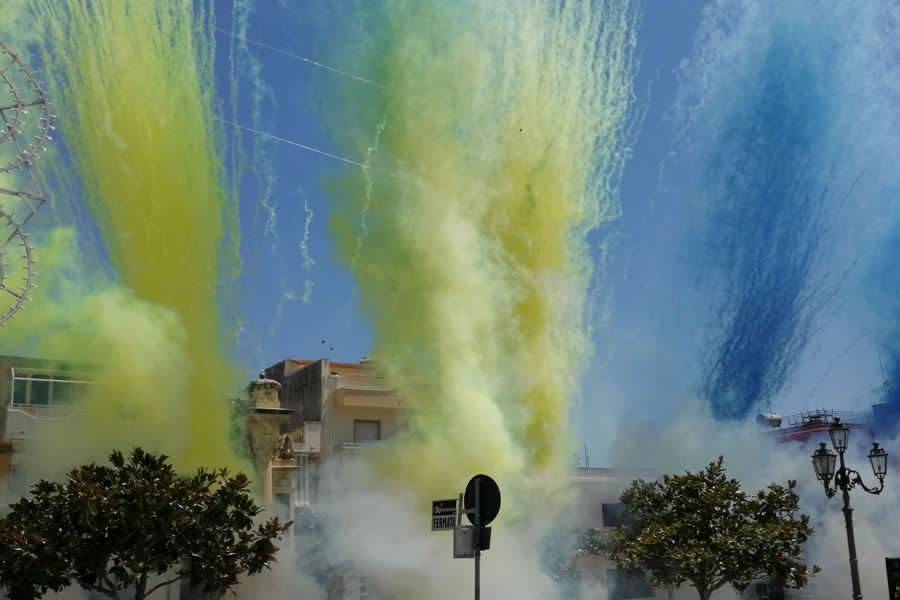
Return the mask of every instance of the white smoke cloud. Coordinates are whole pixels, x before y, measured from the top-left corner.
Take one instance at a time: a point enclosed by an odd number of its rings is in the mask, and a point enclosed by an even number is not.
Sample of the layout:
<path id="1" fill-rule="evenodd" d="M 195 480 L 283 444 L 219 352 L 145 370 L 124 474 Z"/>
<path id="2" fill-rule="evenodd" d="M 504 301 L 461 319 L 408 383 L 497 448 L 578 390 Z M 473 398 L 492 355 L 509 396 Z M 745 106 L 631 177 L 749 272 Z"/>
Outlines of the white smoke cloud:
<path id="1" fill-rule="evenodd" d="M 754 492 L 774 482 L 785 484 L 789 479 L 797 480 L 802 512 L 810 516 L 816 531 L 807 547 L 808 561 L 823 568 L 822 572 L 813 578 L 806 597 L 824 600 L 849 598 L 851 588 L 846 537 L 840 496 L 827 500 L 820 482 L 816 481 L 810 457 L 815 446 L 792 443 L 780 443 L 754 423 L 723 423 L 714 420 L 700 402 L 688 402 L 683 405 L 681 413 L 664 427 L 632 421 L 620 427 L 610 449 L 611 465 L 622 468 L 650 468 L 660 474 L 699 470 L 720 455 L 724 457 L 729 476 L 739 479 L 745 491 Z M 858 489 L 851 492 L 862 592 L 866 598 L 887 597 L 887 585 L 884 557 L 900 557 L 900 473 L 893 465 L 887 475 L 885 492 L 878 496 L 871 496 Z M 847 455 L 848 466 L 859 471 L 867 485 L 877 484 L 866 457 L 868 440 L 860 431 L 851 429 L 851 448 Z M 884 444 L 889 454 L 896 457 L 900 451 L 897 440 Z M 817 442 L 828 441 L 826 435 Z"/>
<path id="2" fill-rule="evenodd" d="M 328 465 L 323 481 L 322 496 L 316 510 L 333 525 L 328 529 L 328 554 L 331 559 L 347 564 L 355 574 L 371 578 L 379 592 L 387 597 L 402 599 L 459 600 L 473 595 L 473 559 L 452 559 L 452 532 L 431 532 L 428 507 L 417 506 L 413 495 L 396 488 L 386 492 L 363 461 Z M 536 515 L 532 521 L 511 526 L 503 523 L 502 514 L 493 528 L 491 549 L 482 554 L 481 587 L 483 597 L 545 600 L 559 597 L 556 583 L 542 572 L 540 562 L 540 543 L 551 525 L 544 520 L 545 515 Z"/>

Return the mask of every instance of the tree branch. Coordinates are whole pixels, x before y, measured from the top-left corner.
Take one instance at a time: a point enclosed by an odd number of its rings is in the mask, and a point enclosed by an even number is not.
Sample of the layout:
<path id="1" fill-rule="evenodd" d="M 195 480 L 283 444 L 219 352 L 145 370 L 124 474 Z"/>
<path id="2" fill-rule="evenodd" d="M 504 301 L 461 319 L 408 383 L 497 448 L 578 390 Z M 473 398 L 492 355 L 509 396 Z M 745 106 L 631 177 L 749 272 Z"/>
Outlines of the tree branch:
<path id="1" fill-rule="evenodd" d="M 154 592 L 161 588 L 172 584 L 181 579 L 185 576 L 183 574 L 179 574 L 179 575 L 168 580 L 162 582 L 154 586 L 148 590 L 144 596 L 146 598 L 150 596 Z"/>

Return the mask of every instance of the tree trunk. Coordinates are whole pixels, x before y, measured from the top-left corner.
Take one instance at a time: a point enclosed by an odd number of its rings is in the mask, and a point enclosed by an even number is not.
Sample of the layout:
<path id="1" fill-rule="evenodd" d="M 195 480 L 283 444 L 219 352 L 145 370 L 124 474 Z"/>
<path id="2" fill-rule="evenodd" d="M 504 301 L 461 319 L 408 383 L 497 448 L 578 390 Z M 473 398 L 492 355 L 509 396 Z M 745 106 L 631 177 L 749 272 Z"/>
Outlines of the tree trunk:
<path id="1" fill-rule="evenodd" d="M 700 600 L 709 600 L 713 592 L 705 590 L 701 589 L 697 589 L 697 590 Z"/>
<path id="2" fill-rule="evenodd" d="M 146 596 L 147 584 L 147 574 L 141 576 L 138 580 L 136 585 L 135 590 L 134 600 L 144 600 Z"/>

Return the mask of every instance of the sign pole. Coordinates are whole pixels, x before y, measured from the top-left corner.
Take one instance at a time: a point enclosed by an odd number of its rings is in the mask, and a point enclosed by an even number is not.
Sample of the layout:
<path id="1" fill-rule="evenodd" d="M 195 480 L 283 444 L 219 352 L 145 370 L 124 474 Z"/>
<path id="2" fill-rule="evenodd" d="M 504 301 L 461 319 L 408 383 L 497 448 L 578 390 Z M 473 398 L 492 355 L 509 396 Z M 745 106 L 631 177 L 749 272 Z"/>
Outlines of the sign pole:
<path id="1" fill-rule="evenodd" d="M 475 542 L 474 565 L 474 600 L 480 600 L 480 581 L 481 529 L 480 484 L 480 480 L 476 480 L 475 487 Z"/>
<path id="2" fill-rule="evenodd" d="M 885 558 L 888 582 L 889 600 L 900 600 L 900 558 Z"/>
<path id="3" fill-rule="evenodd" d="M 480 600 L 481 552 L 490 548 L 491 528 L 487 526 L 498 516 L 501 503 L 501 495 L 497 483 L 486 475 L 480 474 L 473 477 L 466 486 L 465 492 L 459 495 L 458 503 L 454 500 L 433 500 L 432 505 L 432 530 L 451 529 L 445 526 L 444 516 L 456 511 L 456 526 L 452 528 L 454 533 L 453 542 L 453 558 L 474 558 L 474 599 Z M 461 526 L 463 513 L 468 519 L 472 526 Z"/>

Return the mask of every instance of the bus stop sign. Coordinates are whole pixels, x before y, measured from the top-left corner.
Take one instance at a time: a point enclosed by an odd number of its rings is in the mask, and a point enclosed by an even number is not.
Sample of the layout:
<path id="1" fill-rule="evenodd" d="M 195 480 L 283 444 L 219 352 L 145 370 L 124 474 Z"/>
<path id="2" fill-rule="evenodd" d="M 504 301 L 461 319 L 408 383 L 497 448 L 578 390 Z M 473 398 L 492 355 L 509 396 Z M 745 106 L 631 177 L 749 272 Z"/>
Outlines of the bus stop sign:
<path id="1" fill-rule="evenodd" d="M 434 500 L 432 503 L 432 531 L 453 530 L 456 522 L 457 502 L 454 498 L 447 500 Z"/>

